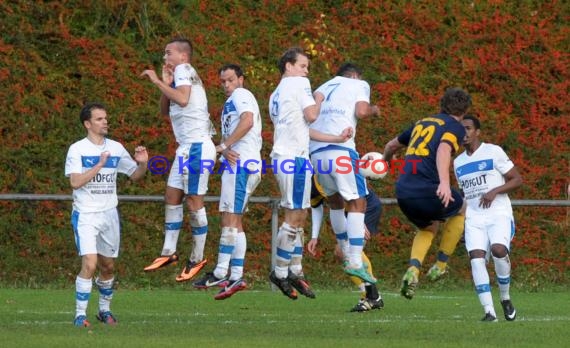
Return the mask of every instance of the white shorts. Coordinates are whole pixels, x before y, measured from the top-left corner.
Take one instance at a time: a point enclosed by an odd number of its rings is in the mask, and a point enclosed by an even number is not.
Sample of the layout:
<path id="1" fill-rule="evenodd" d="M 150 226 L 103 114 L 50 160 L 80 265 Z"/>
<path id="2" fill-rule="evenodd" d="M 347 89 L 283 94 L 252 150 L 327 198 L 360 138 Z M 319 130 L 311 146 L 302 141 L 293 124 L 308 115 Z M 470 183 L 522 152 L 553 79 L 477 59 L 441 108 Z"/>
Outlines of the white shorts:
<path id="1" fill-rule="evenodd" d="M 311 155 L 311 160 L 320 185 L 321 185 L 325 194 L 330 196 L 338 192 L 346 201 L 363 198 L 368 194 L 366 180 L 364 176 L 352 168 L 357 168 L 359 157 L 355 151 L 340 149 L 332 149 L 316 152 Z"/>
<path id="2" fill-rule="evenodd" d="M 467 251 L 480 250 L 489 251 L 490 246 L 493 244 L 498 244 L 503 245 L 510 251 L 510 243 L 515 233 L 515 227 L 514 220 L 512 215 L 472 215 L 465 218 L 465 243 Z"/>
<path id="3" fill-rule="evenodd" d="M 245 212 L 248 200 L 255 189 L 258 185 L 261 179 L 261 174 L 259 168 L 251 168 L 237 167 L 233 166 L 230 170 L 224 170 L 221 177 L 222 182 L 219 206 L 219 211 L 237 214 L 242 214 Z"/>
<path id="4" fill-rule="evenodd" d="M 290 209 L 305 209 L 310 207 L 311 179 L 312 175 L 311 171 L 306 169 L 311 167 L 309 158 L 300 157 L 274 156 L 271 161 L 278 166 L 273 170 L 279 185 L 281 196 L 280 204 L 283 208 Z"/>
<path id="5" fill-rule="evenodd" d="M 210 138 L 204 138 L 203 142 L 198 142 L 179 146 L 176 153 L 168 179 L 167 186 L 182 190 L 188 195 L 205 195 L 208 188 L 208 179 L 210 174 L 214 172 L 216 153 L 215 147 Z"/>
<path id="6" fill-rule="evenodd" d="M 80 213 L 73 210 L 71 220 L 75 238 L 76 247 L 80 256 L 91 254 L 99 254 L 106 257 L 110 257 L 114 258 L 118 257 L 120 242 L 120 226 L 117 208 L 113 208 L 102 212 L 90 213 Z"/>

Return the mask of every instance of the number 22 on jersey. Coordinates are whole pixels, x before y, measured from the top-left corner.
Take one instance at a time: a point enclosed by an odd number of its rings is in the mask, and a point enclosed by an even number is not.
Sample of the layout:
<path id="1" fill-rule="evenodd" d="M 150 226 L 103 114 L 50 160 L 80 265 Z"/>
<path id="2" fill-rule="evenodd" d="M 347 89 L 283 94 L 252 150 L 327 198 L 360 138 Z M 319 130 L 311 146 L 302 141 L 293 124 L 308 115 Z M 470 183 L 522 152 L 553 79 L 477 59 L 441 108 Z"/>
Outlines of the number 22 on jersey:
<path id="1" fill-rule="evenodd" d="M 430 154 L 429 150 L 427 147 L 427 145 L 432 138 L 435 132 L 435 125 L 429 125 L 425 127 L 421 124 L 417 124 L 412 131 L 411 140 L 406 151 L 406 155 L 427 156 Z"/>

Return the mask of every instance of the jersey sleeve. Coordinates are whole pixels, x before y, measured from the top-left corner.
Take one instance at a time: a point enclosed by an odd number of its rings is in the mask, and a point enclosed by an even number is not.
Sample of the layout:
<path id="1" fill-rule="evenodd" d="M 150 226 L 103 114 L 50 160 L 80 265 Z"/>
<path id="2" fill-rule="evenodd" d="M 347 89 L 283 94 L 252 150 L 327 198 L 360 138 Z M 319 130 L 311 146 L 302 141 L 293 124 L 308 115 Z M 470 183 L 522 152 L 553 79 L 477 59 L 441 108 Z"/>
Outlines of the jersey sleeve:
<path id="1" fill-rule="evenodd" d="M 308 79 L 303 77 L 298 79 L 300 86 L 299 85 L 300 91 L 298 98 L 299 103 L 303 109 L 316 104 L 315 100 L 314 100 L 309 80 Z"/>
<path id="2" fill-rule="evenodd" d="M 237 112 L 240 117 L 243 113 L 248 112 L 255 114 L 256 107 L 253 104 L 255 101 L 252 94 L 243 88 L 239 88 L 234 91 L 233 99 L 235 107 Z"/>
<path id="3" fill-rule="evenodd" d="M 194 69 L 191 65 L 187 64 L 181 64 L 177 66 L 176 67 L 174 71 L 174 83 L 176 87 L 185 86 L 191 86 L 192 84 L 192 74 L 196 74 Z"/>
<path id="4" fill-rule="evenodd" d="M 508 156 L 500 146 L 494 146 L 495 167 L 503 176 L 515 166 Z"/>
<path id="5" fill-rule="evenodd" d="M 413 125 L 407 129 L 397 137 L 398 142 L 406 146 L 410 145 L 409 144 L 409 143 L 413 129 L 415 125 Z"/>
<path id="6" fill-rule="evenodd" d="M 452 149 L 452 156 L 459 151 L 460 145 L 462 143 L 465 136 L 465 130 L 461 123 L 457 122 L 453 122 L 445 129 L 441 137 L 441 141 L 450 145 Z"/>
<path id="7" fill-rule="evenodd" d="M 120 159 L 117 167 L 117 171 L 120 173 L 127 174 L 125 175 L 131 176 L 137 168 L 138 164 L 137 163 L 131 156 L 125 148 L 121 145 L 121 150 Z"/>
<path id="8" fill-rule="evenodd" d="M 356 96 L 355 94 L 356 100 L 355 98 L 356 102 L 365 102 L 370 103 L 370 85 L 365 81 L 359 81 L 359 86 L 355 90 Z"/>
<path id="9" fill-rule="evenodd" d="M 81 156 L 76 146 L 72 145 L 69 149 L 67 155 L 65 165 L 65 176 L 68 177 L 73 173 L 82 174 L 82 167 Z"/>

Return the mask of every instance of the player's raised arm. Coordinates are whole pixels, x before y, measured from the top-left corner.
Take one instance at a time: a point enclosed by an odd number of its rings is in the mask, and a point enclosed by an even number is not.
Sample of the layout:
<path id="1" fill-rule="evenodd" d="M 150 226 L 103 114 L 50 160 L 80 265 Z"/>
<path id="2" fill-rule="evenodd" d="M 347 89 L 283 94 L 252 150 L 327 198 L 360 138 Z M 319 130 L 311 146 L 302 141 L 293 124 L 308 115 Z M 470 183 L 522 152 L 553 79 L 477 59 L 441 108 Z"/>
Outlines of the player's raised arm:
<path id="1" fill-rule="evenodd" d="M 146 148 L 143 146 L 139 146 L 135 149 L 135 153 L 134 158 L 135 160 L 138 164 L 137 168 L 130 177 L 131 180 L 136 181 L 137 181 L 144 177 L 145 174 L 147 169 L 148 158 L 148 154 Z"/>
<path id="2" fill-rule="evenodd" d="M 140 76 L 143 77 L 148 77 L 151 82 L 156 85 L 165 97 L 169 100 L 174 102 L 182 107 L 187 106 L 189 101 L 191 90 L 191 86 L 187 85 L 179 86 L 176 88 L 174 88 L 164 82 L 159 78 L 154 70 L 147 69 L 142 72 Z M 163 112 L 162 103 L 161 101 L 161 112 Z"/>

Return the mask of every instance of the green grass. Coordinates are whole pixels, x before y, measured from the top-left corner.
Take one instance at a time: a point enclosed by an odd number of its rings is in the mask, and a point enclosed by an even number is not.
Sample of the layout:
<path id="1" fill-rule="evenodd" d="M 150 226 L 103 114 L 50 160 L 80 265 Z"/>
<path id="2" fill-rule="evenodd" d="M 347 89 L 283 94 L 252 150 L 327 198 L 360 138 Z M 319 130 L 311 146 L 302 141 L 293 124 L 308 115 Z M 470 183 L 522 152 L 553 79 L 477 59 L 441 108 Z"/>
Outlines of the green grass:
<path id="1" fill-rule="evenodd" d="M 570 296 L 569 292 L 513 293 L 513 302 L 519 311 L 516 322 L 505 322 L 496 294 L 495 301 L 500 322 L 496 323 L 481 323 L 482 310 L 473 291 L 420 291 L 416 298 L 409 301 L 394 293 L 384 293 L 386 309 L 365 313 L 347 312 L 356 302 L 359 294 L 348 291 L 318 291 L 316 300 L 301 298 L 293 302 L 279 293 L 267 290 L 245 291 L 225 301 L 215 301 L 213 289 L 208 292 L 183 289 L 159 290 L 116 290 L 112 308 L 119 321 L 117 327 L 108 327 L 95 321 L 98 294 L 93 293 L 88 312 L 92 325 L 91 329 L 75 328 L 71 323 L 74 313 L 74 290 L 0 289 L 0 341 L 3 347 L 67 347 L 71 346 L 130 347 L 171 346 L 180 345 L 196 347 L 246 346 L 263 347 L 482 347 L 494 346 L 509 347 L 555 347 L 567 345 L 567 328 L 570 323 L 569 306 Z"/>

